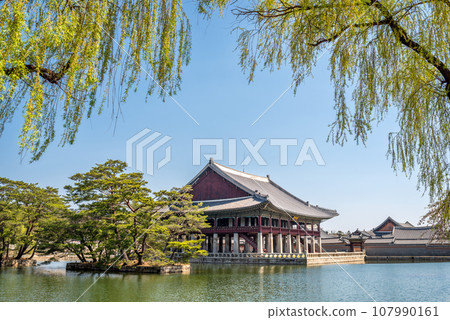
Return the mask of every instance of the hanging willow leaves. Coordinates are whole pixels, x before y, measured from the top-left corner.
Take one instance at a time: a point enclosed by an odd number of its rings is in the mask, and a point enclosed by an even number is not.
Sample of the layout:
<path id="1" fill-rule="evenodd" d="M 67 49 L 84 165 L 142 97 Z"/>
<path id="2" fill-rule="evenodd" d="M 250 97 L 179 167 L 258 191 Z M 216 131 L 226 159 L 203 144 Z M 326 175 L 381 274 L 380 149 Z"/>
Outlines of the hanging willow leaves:
<path id="1" fill-rule="evenodd" d="M 16 112 L 23 112 L 24 121 L 20 138 L 21 151 L 31 150 L 33 160 L 37 160 L 57 135 L 56 126 L 62 117 L 61 145 L 73 143 L 80 123 L 94 111 L 101 112 L 103 106 L 117 99 L 124 101 L 131 90 L 137 89 L 140 79 L 147 81 L 149 95 L 154 92 L 163 97 L 174 94 L 180 87 L 182 67 L 189 62 L 190 42 L 190 23 L 183 11 L 181 0 L 0 0 L 0 134 Z"/>
<path id="2" fill-rule="evenodd" d="M 432 201 L 439 200 L 430 208 L 434 213 L 431 220 L 436 226 L 448 226 L 449 213 L 450 142 L 450 0 L 404 0 L 400 1 L 386 0 L 261 0 L 233 10 L 240 20 L 239 35 L 240 63 L 251 81 L 257 68 L 274 70 L 284 65 L 290 65 L 296 88 L 304 78 L 311 74 L 312 68 L 323 54 L 328 51 L 331 79 L 335 89 L 335 101 L 336 119 L 332 126 L 329 138 L 335 143 L 343 144 L 352 134 L 357 142 L 365 143 L 374 125 L 383 120 L 388 111 L 396 113 L 399 130 L 390 134 L 388 154 L 392 160 L 393 168 L 411 176 L 414 172 L 418 172 L 418 186 L 428 190 Z M 228 0 L 200 0 L 200 12 L 208 14 L 217 9 L 222 10 L 232 2 Z M 353 88 L 352 105 L 347 102 L 347 92 Z M 436 217 L 447 218 L 439 224 Z"/>

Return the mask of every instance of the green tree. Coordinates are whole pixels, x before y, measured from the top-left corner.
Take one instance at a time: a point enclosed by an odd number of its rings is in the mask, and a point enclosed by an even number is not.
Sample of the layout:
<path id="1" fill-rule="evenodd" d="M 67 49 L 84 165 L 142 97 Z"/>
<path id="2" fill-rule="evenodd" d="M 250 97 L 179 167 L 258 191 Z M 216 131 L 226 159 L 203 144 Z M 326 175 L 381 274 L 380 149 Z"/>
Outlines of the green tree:
<path id="1" fill-rule="evenodd" d="M 205 217 L 197 207 L 192 205 L 192 197 L 187 188 L 177 189 L 153 193 L 147 187 L 142 173 L 126 173 L 126 163 L 116 160 L 109 160 L 103 164 L 98 164 L 86 173 L 80 173 L 70 177 L 74 182 L 74 186 L 66 186 L 67 199 L 77 207 L 77 211 L 73 211 L 68 214 L 63 242 L 66 249 L 76 254 L 83 262 L 87 261 L 109 263 L 119 260 L 126 264 L 134 263 L 140 265 L 147 261 L 168 263 L 172 262 L 173 255 L 168 256 L 167 248 L 173 248 L 186 240 L 179 237 L 194 234 L 200 234 L 200 228 L 205 227 Z M 200 245 L 203 240 L 199 239 L 185 244 L 190 246 L 192 250 L 186 250 L 182 256 L 201 254 Z"/>
<path id="2" fill-rule="evenodd" d="M 5 254 L 4 258 L 8 258 L 9 252 L 14 251 L 14 259 L 20 259 L 29 254 L 33 256 L 41 241 L 43 241 L 43 230 L 47 224 L 67 210 L 66 205 L 63 200 L 58 194 L 58 190 L 50 187 L 42 188 L 35 184 L 26 183 L 21 181 L 15 181 L 4 178 L 0 178 L 0 232 L 1 248 L 0 255 Z"/>
<path id="3" fill-rule="evenodd" d="M 445 234 L 448 229 L 439 228 L 450 224 L 449 204 L 450 200 L 450 96 L 450 0 L 402 0 L 260 0 L 241 8 L 233 8 L 240 21 L 238 46 L 240 50 L 240 65 L 248 73 L 250 82 L 254 78 L 255 70 L 260 68 L 273 70 L 289 64 L 292 72 L 294 90 L 312 72 L 312 68 L 327 50 L 332 83 L 335 89 L 335 104 L 336 116 L 329 137 L 333 143 L 344 144 L 350 133 L 358 143 L 365 143 L 374 126 L 385 118 L 388 111 L 397 113 L 398 131 L 390 133 L 388 154 L 392 160 L 392 167 L 409 175 L 418 172 L 418 187 L 428 191 L 432 202 L 436 201 L 426 218 Z M 199 0 L 200 11 L 210 15 L 216 8 L 223 10 L 232 2 L 228 0 Z M 351 88 L 353 104 L 348 104 L 347 93 Z"/>
<path id="4" fill-rule="evenodd" d="M 38 159 L 55 136 L 61 134 L 61 145 L 73 142 L 81 121 L 95 112 L 101 112 L 106 102 L 114 103 L 114 99 L 125 101 L 130 90 L 136 90 L 142 79 L 146 78 L 149 95 L 156 89 L 160 96 L 172 95 L 179 89 L 183 64 L 188 64 L 190 48 L 190 26 L 182 7 L 182 0 L 112 0 L 106 1 L 85 0 L 0 0 L 0 135 L 17 110 L 23 111 L 24 119 L 20 140 L 21 151 L 31 150 L 33 160 Z M 62 116 L 63 130 L 57 133 L 55 128 L 59 116 Z"/>

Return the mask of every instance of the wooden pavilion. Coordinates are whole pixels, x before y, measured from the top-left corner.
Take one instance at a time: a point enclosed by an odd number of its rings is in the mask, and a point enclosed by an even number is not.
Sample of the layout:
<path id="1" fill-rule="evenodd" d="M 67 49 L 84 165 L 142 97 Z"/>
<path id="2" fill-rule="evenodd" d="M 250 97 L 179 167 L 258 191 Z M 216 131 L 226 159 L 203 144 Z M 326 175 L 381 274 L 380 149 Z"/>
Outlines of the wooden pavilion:
<path id="1" fill-rule="evenodd" d="M 272 181 L 269 176 L 263 177 L 243 172 L 219 164 L 211 160 L 188 184 L 192 186 L 193 200 L 204 207 L 211 227 L 201 230 L 207 236 L 203 247 L 210 253 L 316 253 L 321 251 L 320 223 L 339 214 L 334 210 L 326 209 L 302 200 L 293 195 Z"/>

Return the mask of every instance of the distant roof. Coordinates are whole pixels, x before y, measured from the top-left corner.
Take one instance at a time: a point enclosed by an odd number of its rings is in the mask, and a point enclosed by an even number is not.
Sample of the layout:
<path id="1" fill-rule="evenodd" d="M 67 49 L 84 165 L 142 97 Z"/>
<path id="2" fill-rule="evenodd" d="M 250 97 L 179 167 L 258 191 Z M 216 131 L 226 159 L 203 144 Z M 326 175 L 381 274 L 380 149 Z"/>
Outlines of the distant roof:
<path id="1" fill-rule="evenodd" d="M 394 227 L 393 233 L 392 233 L 396 240 L 403 239 L 431 239 L 433 235 L 433 232 L 431 227 L 427 226 L 425 227 Z"/>
<path id="2" fill-rule="evenodd" d="M 431 226 L 415 227 L 411 227 L 395 226 L 392 232 L 392 234 L 375 237 L 367 240 L 366 243 L 381 244 L 386 244 L 386 243 L 402 245 L 418 245 L 422 244 L 427 245 L 448 245 L 450 244 L 448 240 L 434 239 L 433 236 L 433 230 Z"/>
<path id="3" fill-rule="evenodd" d="M 389 216 L 383 221 L 383 222 L 373 229 L 373 231 L 377 231 L 379 229 L 385 224 L 389 221 L 390 221 L 395 225 L 393 226 L 410 227 L 415 227 L 410 222 L 400 223 L 395 220 Z"/>
<path id="4" fill-rule="evenodd" d="M 230 199 L 225 199 L 219 204 L 214 203 L 216 200 L 209 200 L 201 201 L 203 205 L 211 207 L 206 211 L 219 210 L 225 210 L 237 208 L 241 205 L 248 205 L 250 206 L 260 204 L 263 202 L 273 209 L 297 216 L 320 219 L 328 219 L 338 215 L 337 210 L 328 209 L 317 206 L 310 205 L 309 202 L 302 200 L 293 195 L 278 185 L 268 177 L 263 177 L 239 171 L 222 165 L 215 162 L 211 159 L 207 165 L 187 184 L 191 185 L 194 184 L 204 171 L 209 168 L 239 188 L 245 191 L 252 196 L 246 197 Z"/>

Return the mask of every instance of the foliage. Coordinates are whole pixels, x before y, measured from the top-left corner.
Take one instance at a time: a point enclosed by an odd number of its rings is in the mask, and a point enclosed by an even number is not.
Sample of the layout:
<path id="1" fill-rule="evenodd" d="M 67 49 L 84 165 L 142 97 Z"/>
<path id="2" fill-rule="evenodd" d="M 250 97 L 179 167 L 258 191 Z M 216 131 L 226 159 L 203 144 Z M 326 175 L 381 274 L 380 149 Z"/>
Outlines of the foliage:
<path id="1" fill-rule="evenodd" d="M 446 239 L 450 239 L 450 192 L 448 192 L 447 195 L 440 200 L 435 202 L 429 206 L 430 211 L 423 217 L 422 222 L 426 221 L 430 223 L 434 226 L 435 231 L 436 231 L 434 235 L 436 239 L 441 240 Z"/>
<path id="2" fill-rule="evenodd" d="M 81 121 L 96 111 L 100 113 L 104 105 L 115 100 L 125 101 L 130 90 L 137 89 L 142 76 L 148 81 L 148 95 L 156 89 L 161 97 L 174 94 L 180 86 L 182 67 L 189 62 L 190 42 L 190 28 L 188 20 L 183 11 L 181 0 L 111 0 L 107 1 L 75 0 L 0 0 L 0 133 L 18 110 L 23 109 L 24 120 L 20 140 L 21 151 L 30 150 L 34 160 L 38 159 L 55 137 L 58 118 L 62 116 L 63 128 L 60 144 L 73 143 Z"/>
<path id="3" fill-rule="evenodd" d="M 9 257 L 9 253 L 14 249 L 14 258 L 19 259 L 28 254 L 33 255 L 37 247 L 43 239 L 43 235 L 56 230 L 45 229 L 46 224 L 53 224 L 63 212 L 67 210 L 65 203 L 59 195 L 57 189 L 49 187 L 43 188 L 39 187 L 35 184 L 26 183 L 21 181 L 15 181 L 4 178 L 0 178 L 0 259 Z"/>
<path id="4" fill-rule="evenodd" d="M 388 112 L 394 109 L 397 115 L 398 131 L 390 133 L 388 154 L 391 158 L 393 168 L 411 176 L 414 172 L 418 172 L 418 186 L 428 191 L 432 202 L 447 203 L 450 177 L 450 55 L 450 0 L 401 0 L 259 0 L 245 8 L 235 8 L 234 12 L 240 20 L 239 33 L 240 64 L 252 81 L 256 69 L 263 68 L 273 70 L 287 64 L 291 67 L 294 89 L 311 73 L 312 68 L 327 50 L 332 79 L 335 90 L 335 102 L 336 118 L 328 138 L 335 143 L 343 144 L 351 133 L 357 142 L 365 143 L 374 125 L 383 120 Z M 217 9 L 224 10 L 231 0 L 200 0 L 199 11 L 208 14 Z M 449 217 L 449 207 L 445 205 L 432 206 L 433 213 L 429 217 L 438 215 Z M 348 105 L 347 96 L 348 89 L 353 88 L 353 105 Z"/>
<path id="5" fill-rule="evenodd" d="M 66 248 L 77 255 L 81 261 L 87 261 L 109 263 L 120 260 L 127 264 L 133 263 L 140 265 L 146 262 L 158 262 L 172 263 L 175 256 L 175 250 L 183 249 L 182 258 L 185 259 L 202 253 L 200 246 L 202 239 L 189 241 L 182 238 L 193 235 L 200 235 L 200 228 L 206 227 L 205 218 L 197 206 L 192 205 L 191 196 L 188 188 L 177 189 L 152 193 L 146 186 L 142 173 L 125 173 L 126 163 L 115 160 L 109 160 L 103 164 L 99 164 L 86 173 L 77 174 L 71 177 L 74 182 L 74 186 L 66 186 L 67 199 L 77 206 L 77 212 L 71 211 L 67 218 L 69 222 L 66 227 L 64 244 Z"/>
<path id="6" fill-rule="evenodd" d="M 202 240 L 201 229 L 207 227 L 206 217 L 198 206 L 193 205 L 189 187 L 177 188 L 152 193 L 146 186 L 147 182 L 143 178 L 143 173 L 126 173 L 126 163 L 115 160 L 109 160 L 103 164 L 96 165 L 89 172 L 76 174 L 71 177 L 74 183 L 65 187 L 67 192 L 65 200 L 60 197 L 57 190 L 50 187 L 42 188 L 34 184 L 0 178 L 0 260 L 12 257 L 18 259 L 32 255 L 38 249 L 47 253 L 68 252 L 76 255 L 80 261 L 106 264 L 115 263 L 120 261 L 126 264 L 172 264 L 177 261 L 186 262 L 192 257 L 207 254 L 201 248 Z M 73 208 L 69 209 L 67 203 L 71 203 Z"/>

